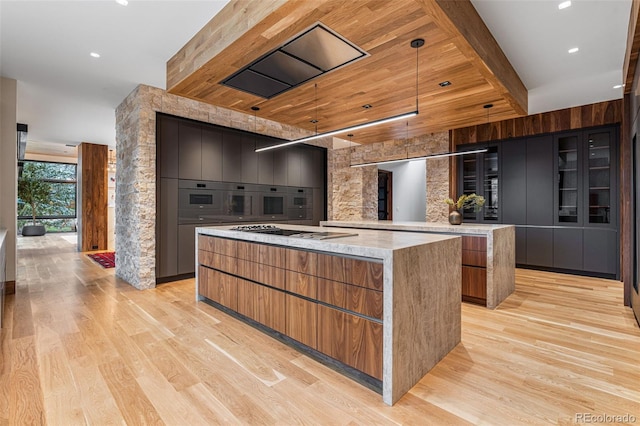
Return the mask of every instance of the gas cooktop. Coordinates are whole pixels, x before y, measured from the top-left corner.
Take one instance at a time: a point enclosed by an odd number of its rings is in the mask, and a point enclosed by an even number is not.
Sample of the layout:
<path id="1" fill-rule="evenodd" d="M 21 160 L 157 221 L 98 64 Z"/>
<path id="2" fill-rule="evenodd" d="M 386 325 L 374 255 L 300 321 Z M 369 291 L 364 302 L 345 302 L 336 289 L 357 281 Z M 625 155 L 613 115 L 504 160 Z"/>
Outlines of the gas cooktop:
<path id="1" fill-rule="evenodd" d="M 229 229 L 235 231 L 258 233 L 273 235 L 278 235 L 297 238 L 321 240 L 333 238 L 349 237 L 359 235 L 354 233 L 326 232 L 306 231 L 280 228 L 273 225 L 241 225 Z"/>

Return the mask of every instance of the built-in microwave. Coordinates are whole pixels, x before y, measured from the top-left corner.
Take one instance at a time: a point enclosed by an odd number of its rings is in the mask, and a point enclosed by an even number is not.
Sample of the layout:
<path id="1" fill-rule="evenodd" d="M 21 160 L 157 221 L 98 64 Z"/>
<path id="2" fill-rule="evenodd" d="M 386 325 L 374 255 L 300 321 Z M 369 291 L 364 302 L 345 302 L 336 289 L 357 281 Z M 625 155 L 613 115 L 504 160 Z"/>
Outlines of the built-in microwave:
<path id="1" fill-rule="evenodd" d="M 178 222 L 182 224 L 187 223 L 218 223 L 223 221 L 222 213 L 223 201 L 220 189 L 220 184 L 212 182 L 188 180 L 179 180 L 178 185 Z"/>

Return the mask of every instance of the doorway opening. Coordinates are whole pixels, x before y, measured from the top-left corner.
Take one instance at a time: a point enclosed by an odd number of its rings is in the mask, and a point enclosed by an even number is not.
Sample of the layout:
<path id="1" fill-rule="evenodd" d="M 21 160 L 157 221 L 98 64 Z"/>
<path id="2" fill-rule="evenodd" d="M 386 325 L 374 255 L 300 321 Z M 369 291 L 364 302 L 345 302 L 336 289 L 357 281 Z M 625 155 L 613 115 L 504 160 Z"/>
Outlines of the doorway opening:
<path id="1" fill-rule="evenodd" d="M 392 183 L 393 173 L 390 171 L 378 170 L 378 220 L 392 220 L 392 190 L 393 186 Z"/>

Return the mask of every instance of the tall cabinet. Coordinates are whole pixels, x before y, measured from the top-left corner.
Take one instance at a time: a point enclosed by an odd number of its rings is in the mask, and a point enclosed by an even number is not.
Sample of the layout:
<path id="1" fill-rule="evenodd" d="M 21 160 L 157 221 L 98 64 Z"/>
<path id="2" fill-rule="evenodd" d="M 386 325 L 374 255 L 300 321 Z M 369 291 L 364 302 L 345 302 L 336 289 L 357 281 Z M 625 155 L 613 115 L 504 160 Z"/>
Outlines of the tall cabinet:
<path id="1" fill-rule="evenodd" d="M 544 268 L 610 277 L 619 276 L 618 195 L 617 160 L 618 126 L 601 127 L 499 141 L 491 144 L 498 151 L 494 154 L 498 166 L 494 178 L 494 166 L 486 158 L 489 153 L 461 155 L 459 162 L 458 193 L 475 192 L 486 197 L 488 208 L 477 214 L 465 214 L 465 222 L 475 222 L 514 224 L 516 228 L 516 261 L 518 265 Z M 459 150 L 478 149 L 478 144 L 461 146 Z M 490 198 L 494 193 L 497 200 L 497 206 L 493 205 Z M 486 219 L 496 216 L 497 220 L 492 222 Z M 494 186 L 490 179 L 497 180 Z"/>
<path id="2" fill-rule="evenodd" d="M 468 195 L 473 193 L 484 196 L 486 201 L 485 206 L 482 210 L 476 212 L 472 209 L 465 209 L 461 212 L 465 220 L 477 222 L 490 223 L 499 223 L 500 219 L 499 199 L 499 174 L 500 170 L 499 153 L 497 145 L 490 145 L 487 152 L 474 154 L 462 155 L 460 167 L 461 173 L 461 188 L 459 195 L 463 194 Z M 464 147 L 460 147 L 470 150 L 478 150 L 477 144 Z"/>

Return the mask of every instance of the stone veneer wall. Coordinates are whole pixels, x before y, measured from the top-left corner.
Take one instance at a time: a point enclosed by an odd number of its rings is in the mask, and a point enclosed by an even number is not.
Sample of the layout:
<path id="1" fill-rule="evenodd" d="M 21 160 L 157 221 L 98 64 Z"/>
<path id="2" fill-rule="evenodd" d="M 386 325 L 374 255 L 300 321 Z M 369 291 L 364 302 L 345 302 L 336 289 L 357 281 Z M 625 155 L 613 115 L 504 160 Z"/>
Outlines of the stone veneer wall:
<path id="1" fill-rule="evenodd" d="M 377 166 L 351 168 L 350 165 L 370 162 L 422 156 L 439 153 L 449 152 L 449 132 L 441 132 L 408 139 L 395 140 L 329 151 L 328 160 L 328 219 L 333 220 L 377 220 Z M 426 176 L 427 202 L 425 208 L 425 217 L 427 222 L 448 222 L 449 207 L 442 201 L 449 196 L 449 158 L 427 159 Z"/>
<path id="2" fill-rule="evenodd" d="M 117 159 L 116 182 L 116 276 L 126 281 L 140 290 L 155 287 L 156 224 L 156 113 L 160 112 L 224 126 L 286 139 L 295 139 L 310 135 L 307 131 L 254 116 L 207 104 L 171 94 L 161 89 L 143 85 L 139 85 L 116 109 L 116 145 Z M 330 141 L 320 140 L 313 145 L 327 147 Z"/>

